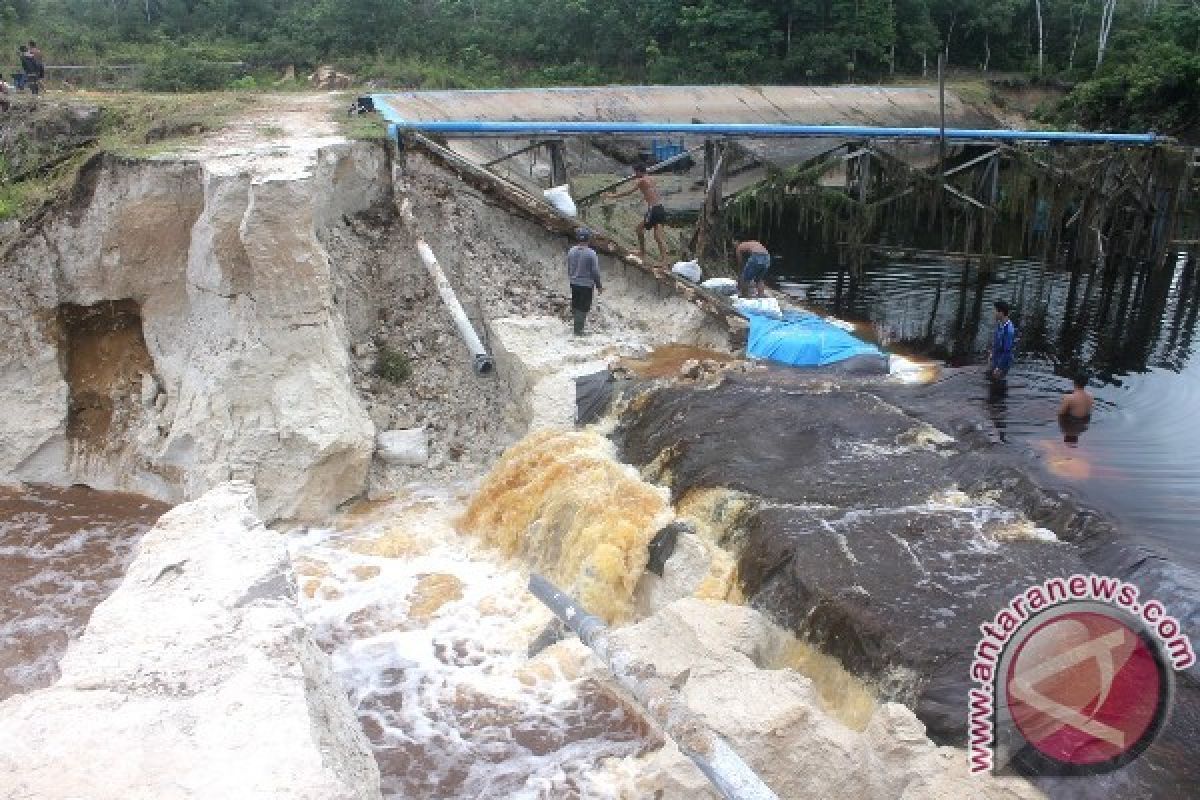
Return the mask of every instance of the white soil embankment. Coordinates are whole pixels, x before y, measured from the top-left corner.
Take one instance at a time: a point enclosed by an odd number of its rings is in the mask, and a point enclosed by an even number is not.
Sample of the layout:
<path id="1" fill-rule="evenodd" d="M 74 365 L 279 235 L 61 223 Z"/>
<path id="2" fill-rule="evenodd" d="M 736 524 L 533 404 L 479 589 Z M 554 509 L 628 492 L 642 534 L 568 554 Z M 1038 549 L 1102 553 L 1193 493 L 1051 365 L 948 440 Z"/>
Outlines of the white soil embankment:
<path id="1" fill-rule="evenodd" d="M 196 150 L 140 162 L 101 156 L 85 166 L 68 204 L 16 239 L 0 256 L 7 267 L 1 282 L 12 304 L 0 321 L 0 463 L 0 481 L 35 481 L 137 491 L 172 503 L 192 498 L 232 477 L 256 484 L 265 518 L 316 518 L 360 492 L 373 451 L 373 430 L 352 382 L 349 348 L 338 298 L 339 275 L 321 241 L 328 227 L 388 199 L 390 190 L 386 153 L 375 145 L 347 143 L 333 135 L 327 96 L 292 111 L 265 99 L 261 116 L 219 132 Z M 62 372 L 61 363 L 81 365 Z"/>

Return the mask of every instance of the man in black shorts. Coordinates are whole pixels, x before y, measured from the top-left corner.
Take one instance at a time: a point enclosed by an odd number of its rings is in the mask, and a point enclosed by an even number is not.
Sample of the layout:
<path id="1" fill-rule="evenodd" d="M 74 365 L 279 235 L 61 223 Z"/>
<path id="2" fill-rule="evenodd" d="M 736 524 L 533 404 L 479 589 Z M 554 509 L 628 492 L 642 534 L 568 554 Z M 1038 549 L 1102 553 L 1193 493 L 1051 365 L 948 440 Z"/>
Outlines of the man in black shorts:
<path id="1" fill-rule="evenodd" d="M 587 316 L 591 309 L 594 292 L 603 293 L 598 257 L 591 245 L 591 231 L 585 227 L 579 227 L 575 233 L 576 244 L 567 253 L 567 272 L 570 286 L 574 336 L 583 336 Z"/>
<path id="2" fill-rule="evenodd" d="M 640 191 L 647 206 L 647 210 L 642 221 L 635 229 L 639 245 L 639 255 L 644 262 L 646 258 L 645 247 L 645 231 L 653 230 L 660 254 L 660 266 L 667 266 L 667 250 L 661 227 L 666 222 L 666 212 L 661 200 L 661 196 L 653 179 L 648 175 L 644 164 L 640 163 L 634 166 L 635 178 L 633 187 L 626 191 L 618 193 L 607 193 L 603 196 L 608 199 L 617 199 L 628 196 Z"/>

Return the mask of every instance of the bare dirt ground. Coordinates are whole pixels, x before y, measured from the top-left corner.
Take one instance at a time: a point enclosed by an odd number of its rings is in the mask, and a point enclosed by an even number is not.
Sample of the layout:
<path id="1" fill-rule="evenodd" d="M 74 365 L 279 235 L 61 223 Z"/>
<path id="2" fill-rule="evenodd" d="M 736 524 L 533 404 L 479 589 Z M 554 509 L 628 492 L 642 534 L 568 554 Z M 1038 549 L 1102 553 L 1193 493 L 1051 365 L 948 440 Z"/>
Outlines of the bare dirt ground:
<path id="1" fill-rule="evenodd" d="M 256 180 L 288 180 L 306 177 L 320 148 L 343 141 L 334 116 L 346 96 L 337 93 L 259 95 L 253 108 L 226 121 L 221 127 L 205 136 L 200 143 L 169 153 L 170 157 L 193 157 L 204 161 L 210 170 L 219 174 L 253 173 Z"/>

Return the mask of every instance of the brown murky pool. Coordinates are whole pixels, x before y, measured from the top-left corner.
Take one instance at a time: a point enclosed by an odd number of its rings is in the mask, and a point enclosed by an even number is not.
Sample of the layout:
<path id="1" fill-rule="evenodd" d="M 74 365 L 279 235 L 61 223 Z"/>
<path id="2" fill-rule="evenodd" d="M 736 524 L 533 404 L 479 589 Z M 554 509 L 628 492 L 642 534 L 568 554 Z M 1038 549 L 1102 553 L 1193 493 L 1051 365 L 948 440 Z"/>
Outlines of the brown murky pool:
<path id="1" fill-rule="evenodd" d="M 138 540 L 170 506 L 138 495 L 97 491 L 84 487 L 0 487 L 0 699 L 52 684 L 58 677 L 58 663 L 70 640 L 83 630 L 93 609 L 117 587 L 132 557 Z"/>
<path id="2" fill-rule="evenodd" d="M 691 360 L 703 362 L 707 360 L 723 364 L 741 360 L 736 356 L 724 352 L 699 346 L 682 344 L 668 344 L 657 347 L 642 358 L 629 358 L 621 360 L 620 364 L 639 376 L 646 378 L 658 378 L 678 376 L 684 363 Z"/>

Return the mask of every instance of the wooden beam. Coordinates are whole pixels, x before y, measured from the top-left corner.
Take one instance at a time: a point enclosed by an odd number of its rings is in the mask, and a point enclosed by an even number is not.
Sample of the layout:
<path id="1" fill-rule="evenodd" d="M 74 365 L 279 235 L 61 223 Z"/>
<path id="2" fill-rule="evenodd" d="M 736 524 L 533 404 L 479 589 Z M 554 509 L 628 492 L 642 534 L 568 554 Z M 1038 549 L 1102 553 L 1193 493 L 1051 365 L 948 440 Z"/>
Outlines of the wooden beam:
<path id="1" fill-rule="evenodd" d="M 484 163 L 481 166 L 485 168 L 490 168 L 504 161 L 532 150 L 540 147 L 548 142 L 545 140 L 539 140 L 526 146 L 502 156 Z"/>
<path id="2" fill-rule="evenodd" d="M 945 183 L 942 187 L 944 191 L 959 199 L 964 201 L 982 210 L 987 210 L 986 206 L 977 200 Z"/>
<path id="3" fill-rule="evenodd" d="M 910 187 L 896 194 L 870 204 L 873 206 L 880 207 L 913 193 L 915 191 L 915 187 Z"/>
<path id="4" fill-rule="evenodd" d="M 978 156 L 953 168 L 946 170 L 945 175 L 948 177 L 966 170 L 981 162 L 986 160 L 1000 153 L 1000 148 L 995 148 L 984 154 Z"/>

